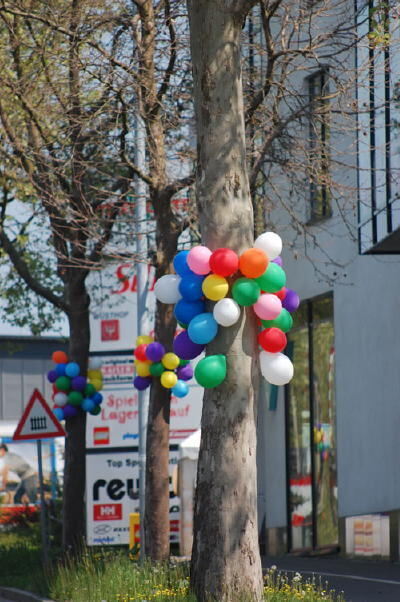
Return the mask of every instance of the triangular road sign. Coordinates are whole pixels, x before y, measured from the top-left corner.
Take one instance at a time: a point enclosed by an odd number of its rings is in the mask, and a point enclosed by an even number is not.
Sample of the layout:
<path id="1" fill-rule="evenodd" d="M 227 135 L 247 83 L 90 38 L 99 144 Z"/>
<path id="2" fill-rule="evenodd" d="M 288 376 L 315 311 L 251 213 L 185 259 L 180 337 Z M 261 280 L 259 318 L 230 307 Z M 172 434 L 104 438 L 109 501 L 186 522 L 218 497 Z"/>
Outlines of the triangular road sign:
<path id="1" fill-rule="evenodd" d="M 49 438 L 62 436 L 66 436 L 64 429 L 51 410 L 39 390 L 35 389 L 26 407 L 19 423 L 13 436 L 13 440 L 27 440 Z"/>

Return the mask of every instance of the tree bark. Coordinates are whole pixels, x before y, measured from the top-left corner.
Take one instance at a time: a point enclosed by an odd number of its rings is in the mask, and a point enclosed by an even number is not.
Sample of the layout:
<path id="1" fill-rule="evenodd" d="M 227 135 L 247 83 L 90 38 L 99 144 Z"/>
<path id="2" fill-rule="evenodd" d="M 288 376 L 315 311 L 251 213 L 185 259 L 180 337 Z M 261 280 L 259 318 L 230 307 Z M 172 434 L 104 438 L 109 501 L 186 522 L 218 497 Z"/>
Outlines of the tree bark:
<path id="1" fill-rule="evenodd" d="M 66 419 L 65 465 L 63 495 L 63 532 L 62 539 L 64 552 L 74 553 L 81 549 L 85 535 L 85 510 L 84 505 L 85 481 L 86 415 L 83 411 L 76 416 Z M 77 362 L 81 368 L 81 373 L 86 374 L 90 343 L 89 304 L 90 300 L 84 282 L 84 277 L 80 275 L 81 270 L 72 268 L 72 274 L 68 285 L 68 302 L 70 309 L 68 316 L 70 332 L 69 347 L 69 360 Z"/>
<path id="2" fill-rule="evenodd" d="M 145 515 L 145 552 L 147 557 L 154 561 L 168 560 L 170 548 L 169 537 L 170 533 L 169 510 L 169 432 L 171 391 L 161 386 L 159 379 L 153 379 L 150 393 L 146 451 L 146 492 Z M 157 246 L 157 260 L 156 279 L 172 271 L 172 261 L 176 252 L 178 235 L 172 231 L 172 217 L 169 200 L 160 207 L 154 203 L 158 210 L 156 238 Z M 167 351 L 172 351 L 172 344 L 176 328 L 176 322 L 172 305 L 166 305 L 157 301 L 155 325 L 155 339 L 163 344 Z M 169 236 L 165 236 L 165 232 L 169 232 Z"/>
<path id="3" fill-rule="evenodd" d="M 229 601 L 242 599 L 258 601 L 262 599 L 262 575 L 258 544 L 256 466 L 256 407 L 253 385 L 258 369 L 256 362 L 256 325 L 252 309 L 243 311 L 241 321 L 231 328 L 220 328 L 218 336 L 207 348 L 207 354 L 224 353 L 227 357 L 228 372 L 226 380 L 217 388 L 207 390 L 204 397 L 194 525 L 194 539 L 191 570 L 191 586 L 200 602 L 207 600 Z M 188 0 L 190 24 L 198 146 L 197 198 L 203 241 L 210 249 L 227 246 L 239 252 L 253 245 L 253 218 L 245 156 L 245 137 L 241 71 L 240 38 L 245 11 L 231 10 L 241 3 L 218 0 Z"/>

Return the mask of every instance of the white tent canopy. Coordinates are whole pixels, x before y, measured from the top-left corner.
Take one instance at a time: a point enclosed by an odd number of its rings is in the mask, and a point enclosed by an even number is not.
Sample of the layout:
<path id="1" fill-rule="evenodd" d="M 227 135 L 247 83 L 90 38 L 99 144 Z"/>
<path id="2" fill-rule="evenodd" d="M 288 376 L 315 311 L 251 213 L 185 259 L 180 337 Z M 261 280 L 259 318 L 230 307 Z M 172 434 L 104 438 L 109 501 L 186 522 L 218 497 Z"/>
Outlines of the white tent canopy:
<path id="1" fill-rule="evenodd" d="M 193 433 L 179 444 L 179 456 L 180 460 L 187 458 L 195 461 L 198 459 L 200 443 L 201 433 L 201 429 L 199 429 Z"/>

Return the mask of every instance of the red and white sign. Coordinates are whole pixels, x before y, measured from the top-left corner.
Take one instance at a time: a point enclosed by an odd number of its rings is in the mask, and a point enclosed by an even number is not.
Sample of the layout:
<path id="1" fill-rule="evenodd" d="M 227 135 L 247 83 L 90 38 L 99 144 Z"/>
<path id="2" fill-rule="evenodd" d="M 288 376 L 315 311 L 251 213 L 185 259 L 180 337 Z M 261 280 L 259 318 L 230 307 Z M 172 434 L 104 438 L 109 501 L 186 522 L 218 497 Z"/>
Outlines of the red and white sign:
<path id="1" fill-rule="evenodd" d="M 94 504 L 93 509 L 93 521 L 114 520 L 122 520 L 122 504 Z"/>
<path id="2" fill-rule="evenodd" d="M 109 427 L 93 427 L 93 445 L 109 445 L 110 439 L 110 431 Z"/>
<path id="3" fill-rule="evenodd" d="M 23 440 L 42 439 L 65 436 L 67 436 L 62 426 L 55 416 L 38 389 L 35 388 L 13 436 L 13 440 Z"/>

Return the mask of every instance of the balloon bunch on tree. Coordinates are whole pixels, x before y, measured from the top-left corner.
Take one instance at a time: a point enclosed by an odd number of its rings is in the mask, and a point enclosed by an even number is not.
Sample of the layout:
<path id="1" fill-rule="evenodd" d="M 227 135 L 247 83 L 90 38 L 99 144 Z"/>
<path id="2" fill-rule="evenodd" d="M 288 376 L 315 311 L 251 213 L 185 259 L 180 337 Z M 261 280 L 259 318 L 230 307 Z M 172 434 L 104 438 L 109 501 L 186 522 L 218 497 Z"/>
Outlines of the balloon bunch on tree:
<path id="1" fill-rule="evenodd" d="M 136 375 L 133 382 L 135 388 L 140 391 L 144 390 L 150 386 L 154 377 L 159 378 L 162 386 L 168 389 L 177 397 L 181 398 L 186 396 L 189 391 L 189 387 L 187 383 L 193 376 L 193 370 L 188 360 L 183 359 L 173 352 L 167 352 L 162 344 L 153 340 L 153 338 L 147 335 L 140 335 L 136 341 L 136 347 L 134 351 Z"/>
<path id="2" fill-rule="evenodd" d="M 260 360 L 262 374 L 270 384 L 281 385 L 288 383 L 293 375 L 293 367 L 289 358 L 282 353 L 287 343 L 286 334 L 293 325 L 291 314 L 299 306 L 299 298 L 296 292 L 286 287 L 286 277 L 280 256 L 282 245 L 281 237 L 272 232 L 265 232 L 256 239 L 254 247 L 246 250 L 239 256 L 230 248 L 221 248 L 213 251 L 202 245 L 194 247 L 189 251 L 180 251 L 174 258 L 175 273 L 163 276 L 155 283 L 155 293 L 159 302 L 175 304 L 174 312 L 178 322 L 185 330 L 174 339 L 174 353 L 185 359 L 195 359 L 215 337 L 220 326 L 227 327 L 234 325 L 239 319 L 242 307 L 252 307 L 263 327 L 257 339 L 261 347 Z M 218 386 L 226 378 L 226 357 L 222 354 L 208 356 L 199 361 L 195 369 L 195 378 L 200 385 L 207 388 Z M 215 302 L 212 312 L 207 310 L 206 300 Z"/>
<path id="3" fill-rule="evenodd" d="M 82 375 L 79 364 L 68 360 L 67 354 L 63 351 L 55 351 L 52 355 L 52 359 L 55 364 L 54 368 L 48 372 L 47 377 L 48 381 L 53 384 L 53 400 L 54 402 L 53 411 L 58 420 L 61 420 L 78 415 L 80 411 L 88 412 L 93 415 L 99 414 L 101 410 L 100 405 L 103 399 L 101 392 L 103 384 L 101 368 L 102 362 L 101 358 L 95 357 L 89 358 L 88 371 L 86 376 Z"/>

